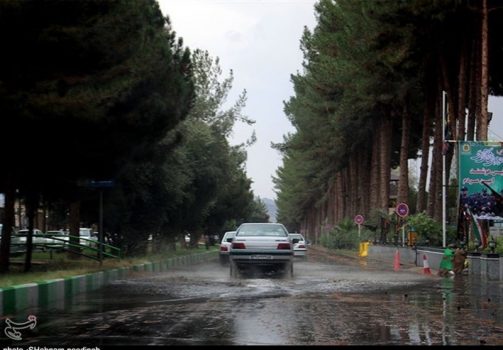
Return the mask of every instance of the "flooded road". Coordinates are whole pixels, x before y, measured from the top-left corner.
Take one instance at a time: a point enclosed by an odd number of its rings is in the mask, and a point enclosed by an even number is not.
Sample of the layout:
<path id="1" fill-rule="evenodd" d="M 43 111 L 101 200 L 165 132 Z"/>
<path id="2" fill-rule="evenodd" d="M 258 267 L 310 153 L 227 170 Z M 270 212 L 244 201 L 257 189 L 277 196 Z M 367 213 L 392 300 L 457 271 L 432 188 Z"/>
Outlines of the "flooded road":
<path id="1" fill-rule="evenodd" d="M 23 340 L 9 345 L 42 346 L 157 345 L 427 345 L 503 345 L 503 285 L 499 282 L 490 282 L 467 276 L 448 278 L 421 275 L 419 268 L 405 269 L 394 272 L 391 266 L 345 258 L 328 259 L 311 255 L 306 259 L 296 259 L 294 265 L 294 277 L 288 280 L 276 275 L 246 275 L 239 279 L 230 279 L 228 266 L 222 266 L 216 261 L 173 270 L 169 272 L 137 275 L 130 279 L 116 281 L 98 291 L 79 296 L 62 310 L 33 309 L 18 315 L 20 321 L 30 313 L 37 316 L 38 324 L 34 330 L 23 332 Z"/>

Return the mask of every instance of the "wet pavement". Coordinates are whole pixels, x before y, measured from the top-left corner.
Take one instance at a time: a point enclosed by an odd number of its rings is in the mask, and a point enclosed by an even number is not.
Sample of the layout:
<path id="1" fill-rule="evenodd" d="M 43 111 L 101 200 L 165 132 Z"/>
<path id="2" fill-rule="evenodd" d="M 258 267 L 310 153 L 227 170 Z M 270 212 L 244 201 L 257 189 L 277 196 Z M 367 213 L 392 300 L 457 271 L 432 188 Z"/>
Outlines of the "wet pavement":
<path id="1" fill-rule="evenodd" d="M 23 331 L 23 340 L 16 342 L 1 338 L 3 343 L 11 345 L 36 346 L 164 345 L 481 345 L 503 345 L 503 284 L 469 276 L 442 278 L 432 275 L 422 275 L 419 268 L 405 269 L 395 272 L 392 267 L 365 260 L 338 258 L 334 259 L 310 254 L 307 259 L 295 258 L 293 279 L 284 278 L 279 274 L 248 274 L 238 279 L 229 278 L 229 266 L 221 266 L 217 261 L 173 270 L 169 272 L 136 275 L 129 279 L 116 281 L 98 291 L 79 296 L 61 309 L 32 309 L 16 316 L 18 321 L 26 320 L 28 314 L 36 315 L 38 323 L 36 329 Z"/>

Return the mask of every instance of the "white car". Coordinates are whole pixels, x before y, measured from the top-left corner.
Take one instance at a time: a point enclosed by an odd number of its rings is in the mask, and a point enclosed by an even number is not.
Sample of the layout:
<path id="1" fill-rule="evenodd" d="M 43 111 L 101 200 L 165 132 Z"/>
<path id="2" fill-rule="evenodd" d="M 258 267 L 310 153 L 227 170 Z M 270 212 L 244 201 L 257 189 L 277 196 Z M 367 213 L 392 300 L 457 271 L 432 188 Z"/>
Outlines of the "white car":
<path id="1" fill-rule="evenodd" d="M 34 228 L 33 233 L 32 240 L 33 250 L 46 250 L 47 246 L 45 245 L 53 241 L 46 238 L 41 230 Z M 21 245 L 26 243 L 29 230 L 27 229 L 20 229 L 16 234 L 11 237 L 11 244 Z"/>
<path id="2" fill-rule="evenodd" d="M 293 245 L 294 256 L 305 257 L 307 252 L 307 242 L 302 234 L 298 233 L 290 233 L 289 236 L 292 241 Z"/>
<path id="3" fill-rule="evenodd" d="M 80 245 L 88 246 L 91 247 L 95 248 L 97 244 L 94 242 L 97 242 L 97 237 L 92 234 L 92 229 L 90 228 L 80 228 L 79 231 L 80 241 Z"/>
<path id="4" fill-rule="evenodd" d="M 11 237 L 11 242 L 10 253 L 13 255 L 18 255 L 22 254 L 26 252 L 26 237 L 16 236 L 16 231 L 13 227 Z M 3 224 L 0 224 L 0 243 L 2 236 Z"/>
<path id="5" fill-rule="evenodd" d="M 69 240 L 69 238 L 67 234 L 66 234 L 64 230 L 50 230 L 46 232 L 47 239 L 51 240 L 50 245 L 51 248 L 57 248 L 62 249 L 66 247 Z"/>
<path id="6" fill-rule="evenodd" d="M 283 272 L 289 277 L 293 277 L 293 248 L 286 227 L 279 223 L 243 223 L 237 230 L 230 249 L 230 275 L 234 278 L 239 276 L 240 269 L 250 267 L 255 267 L 282 268 Z"/>
<path id="7" fill-rule="evenodd" d="M 229 261 L 229 253 L 231 245 L 232 239 L 234 238 L 236 231 L 226 231 L 222 239 L 220 244 L 219 257 L 221 264 L 226 265 Z"/>

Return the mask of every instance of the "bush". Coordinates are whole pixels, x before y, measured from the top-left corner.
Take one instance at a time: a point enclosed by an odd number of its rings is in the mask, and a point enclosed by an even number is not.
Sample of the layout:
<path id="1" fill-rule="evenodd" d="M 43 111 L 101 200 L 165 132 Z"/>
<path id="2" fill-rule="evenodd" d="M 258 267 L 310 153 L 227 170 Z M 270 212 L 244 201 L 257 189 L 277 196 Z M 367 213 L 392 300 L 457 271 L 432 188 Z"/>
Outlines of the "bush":
<path id="1" fill-rule="evenodd" d="M 320 240 L 320 244 L 325 247 L 331 249 L 358 249 L 360 241 L 371 240 L 373 233 L 369 230 L 362 227 L 359 238 L 358 236 L 358 226 L 350 219 L 347 218 L 343 220 L 331 230 L 321 235 Z"/>
<path id="2" fill-rule="evenodd" d="M 423 212 L 409 216 L 407 221 L 409 228 L 417 233 L 417 240 L 418 244 L 426 244 L 427 241 L 429 241 L 429 245 L 436 246 L 442 246 L 442 225 L 427 215 Z"/>
<path id="3" fill-rule="evenodd" d="M 503 236 L 496 237 L 492 236 L 488 238 L 488 242 L 492 241 L 491 240 L 491 237 L 496 241 L 496 245 L 495 252 L 501 255 L 503 255 Z M 473 242 L 469 242 L 469 251 L 476 251 L 476 248 L 474 243 Z M 487 247 L 482 250 L 481 251 L 481 252 L 486 253 L 492 253 L 488 245 Z"/>

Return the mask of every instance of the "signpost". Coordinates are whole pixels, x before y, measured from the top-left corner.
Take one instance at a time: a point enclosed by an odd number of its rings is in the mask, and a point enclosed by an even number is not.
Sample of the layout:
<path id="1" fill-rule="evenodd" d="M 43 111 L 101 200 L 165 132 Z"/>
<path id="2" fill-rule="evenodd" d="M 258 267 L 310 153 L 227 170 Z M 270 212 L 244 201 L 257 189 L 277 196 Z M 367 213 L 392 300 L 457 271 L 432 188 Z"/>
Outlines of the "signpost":
<path id="1" fill-rule="evenodd" d="M 409 212 L 409 208 L 407 204 L 402 202 L 398 204 L 396 208 L 396 212 L 399 217 L 404 218 L 408 216 Z M 402 226 L 402 247 L 404 247 L 405 243 L 405 221 L 404 224 Z"/>
<path id="2" fill-rule="evenodd" d="M 355 224 L 359 225 L 358 226 L 358 237 L 360 237 L 361 227 L 361 226 L 364 222 L 364 217 L 361 215 L 359 214 L 355 216 L 354 219 Z"/>
<path id="3" fill-rule="evenodd" d="M 110 180 L 104 181 L 88 181 L 87 187 L 95 188 L 99 189 L 99 221 L 98 238 L 99 244 L 98 257 L 101 265 L 102 264 L 103 256 L 104 233 L 103 230 L 103 188 L 110 188 L 114 186 L 114 181 Z"/>

